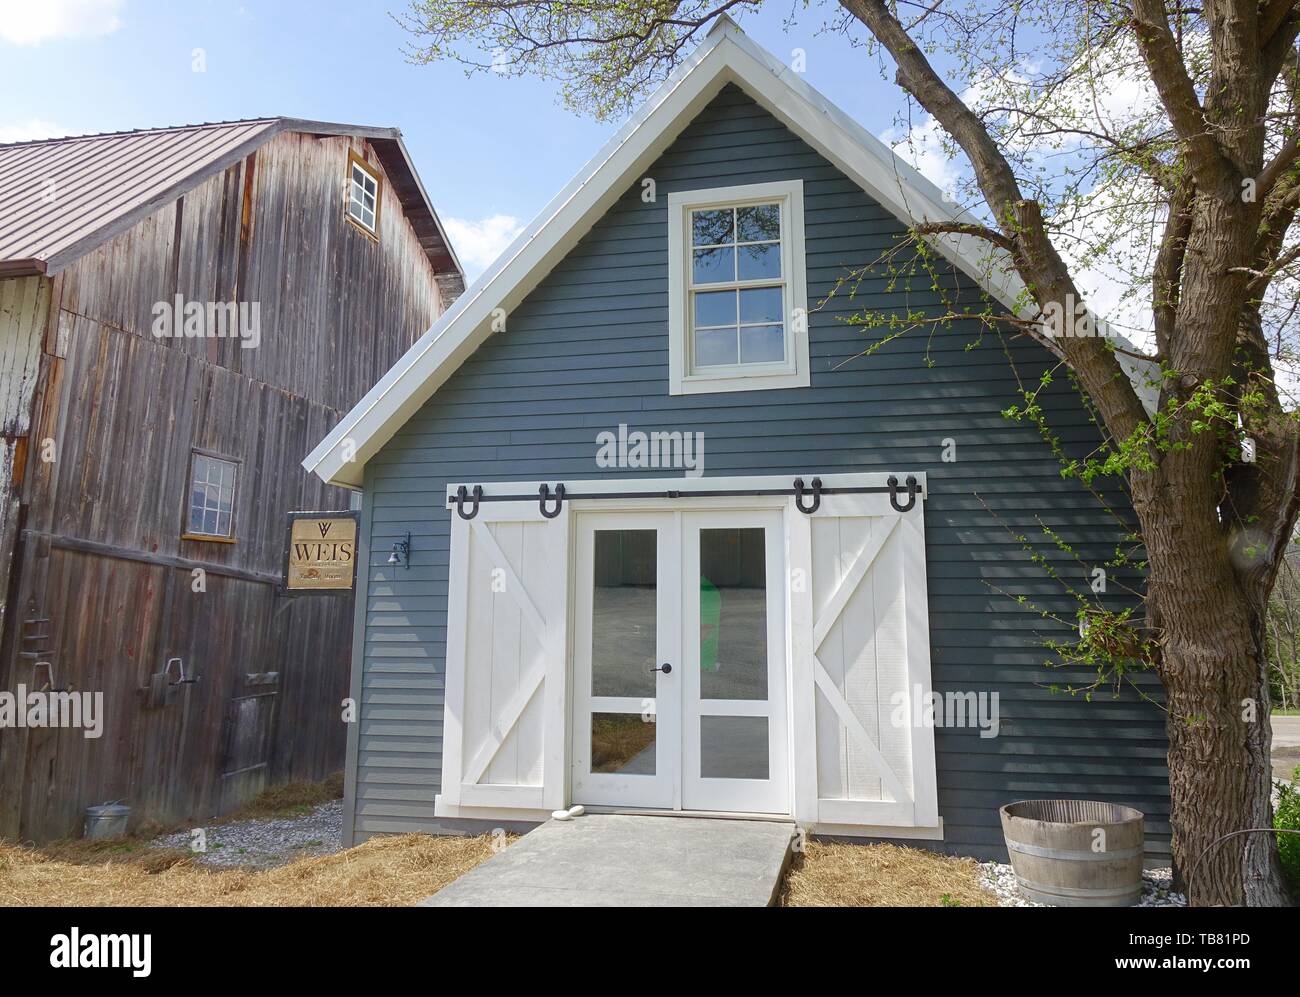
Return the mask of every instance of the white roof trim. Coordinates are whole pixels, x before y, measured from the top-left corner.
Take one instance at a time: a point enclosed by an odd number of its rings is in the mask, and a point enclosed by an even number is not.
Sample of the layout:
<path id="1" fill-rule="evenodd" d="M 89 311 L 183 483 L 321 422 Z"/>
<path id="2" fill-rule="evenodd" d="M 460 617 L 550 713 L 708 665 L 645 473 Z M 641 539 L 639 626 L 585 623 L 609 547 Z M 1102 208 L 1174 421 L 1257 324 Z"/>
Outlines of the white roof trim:
<path id="1" fill-rule="evenodd" d="M 508 316 L 728 82 L 736 84 L 904 222 L 977 220 L 944 200 L 939 190 L 724 16 L 692 54 L 469 289 L 428 330 L 303 461 L 303 466 L 329 483 L 360 487 L 366 463 L 491 333 L 494 313 Z M 942 236 L 931 240 L 934 246 L 1006 307 L 1014 309 L 1024 287 L 1016 274 L 983 241 L 970 236 Z M 1145 379 L 1125 370 L 1136 383 Z"/>

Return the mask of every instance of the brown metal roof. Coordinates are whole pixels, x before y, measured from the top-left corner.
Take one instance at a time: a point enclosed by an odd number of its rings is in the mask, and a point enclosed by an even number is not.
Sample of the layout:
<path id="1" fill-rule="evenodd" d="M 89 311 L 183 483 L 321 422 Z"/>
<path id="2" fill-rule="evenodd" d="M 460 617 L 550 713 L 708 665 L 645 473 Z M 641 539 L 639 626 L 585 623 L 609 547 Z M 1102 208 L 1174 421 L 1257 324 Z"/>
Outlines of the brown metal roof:
<path id="1" fill-rule="evenodd" d="M 72 261 L 240 159 L 279 133 L 293 131 L 319 135 L 352 135 L 371 142 L 435 271 L 463 272 L 396 129 L 359 126 L 283 118 L 264 118 L 43 140 L 0 145 L 0 276 L 58 272 Z"/>

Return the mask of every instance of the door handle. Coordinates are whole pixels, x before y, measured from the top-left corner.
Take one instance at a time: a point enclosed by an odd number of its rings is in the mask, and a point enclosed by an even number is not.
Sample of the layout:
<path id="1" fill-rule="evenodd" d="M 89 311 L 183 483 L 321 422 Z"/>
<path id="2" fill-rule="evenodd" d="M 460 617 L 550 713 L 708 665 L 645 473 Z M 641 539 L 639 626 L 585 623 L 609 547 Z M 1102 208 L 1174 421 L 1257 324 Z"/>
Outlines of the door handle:
<path id="1" fill-rule="evenodd" d="M 668 674 L 672 672 L 672 665 L 669 663 L 664 663 L 661 667 L 650 667 L 648 670 L 652 672 L 661 672 L 665 674 Z"/>

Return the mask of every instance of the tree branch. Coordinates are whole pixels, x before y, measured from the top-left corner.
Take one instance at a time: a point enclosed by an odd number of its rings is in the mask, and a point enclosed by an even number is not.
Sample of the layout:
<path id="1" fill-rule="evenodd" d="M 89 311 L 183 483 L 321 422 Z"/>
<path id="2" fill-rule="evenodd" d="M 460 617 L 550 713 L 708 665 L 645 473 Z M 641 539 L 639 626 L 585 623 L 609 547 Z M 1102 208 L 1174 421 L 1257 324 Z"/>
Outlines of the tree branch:
<path id="1" fill-rule="evenodd" d="M 883 0 L 841 0 L 841 6 L 872 32 L 897 63 L 897 82 L 923 106 L 961 147 L 972 164 L 979 187 L 1006 240 L 1010 242 L 1017 271 L 1042 311 L 1051 303 L 1063 309 L 1063 314 L 1075 315 L 1083 301 L 1066 266 L 1046 232 L 1040 204 L 1022 195 L 1013 170 L 981 120 L 946 84 Z M 1128 439 L 1148 418 L 1133 387 L 1120 368 L 1115 355 L 1098 338 L 1072 337 L 1059 340 L 1059 352 L 1075 371 L 1103 417 L 1107 429 L 1118 440 Z"/>
<path id="2" fill-rule="evenodd" d="M 1168 219 L 1154 266 L 1152 292 L 1153 319 L 1158 352 L 1168 354 L 1177 318 L 1177 306 L 1180 293 L 1182 268 L 1185 257 L 1187 240 L 1191 230 L 1191 208 L 1194 192 L 1194 183 L 1186 176 L 1176 187 L 1171 198 Z"/>
<path id="3" fill-rule="evenodd" d="M 1133 26 L 1137 41 L 1154 83 L 1177 134 L 1188 151 L 1187 160 L 1203 188 L 1210 189 L 1234 181 L 1236 171 L 1209 130 L 1205 114 L 1184 65 L 1181 53 L 1169 27 L 1167 13 L 1162 0 L 1133 0 Z"/>
<path id="4" fill-rule="evenodd" d="M 1257 185 L 1257 198 L 1265 199 L 1276 185 L 1279 179 L 1300 162 L 1300 130 L 1290 136 L 1260 174 Z"/>
<path id="5" fill-rule="evenodd" d="M 915 226 L 915 231 L 920 235 L 951 234 L 968 235 L 988 241 L 1014 254 L 1016 249 L 1014 242 L 1000 232 L 979 224 L 954 222 L 948 223 L 928 222 Z"/>

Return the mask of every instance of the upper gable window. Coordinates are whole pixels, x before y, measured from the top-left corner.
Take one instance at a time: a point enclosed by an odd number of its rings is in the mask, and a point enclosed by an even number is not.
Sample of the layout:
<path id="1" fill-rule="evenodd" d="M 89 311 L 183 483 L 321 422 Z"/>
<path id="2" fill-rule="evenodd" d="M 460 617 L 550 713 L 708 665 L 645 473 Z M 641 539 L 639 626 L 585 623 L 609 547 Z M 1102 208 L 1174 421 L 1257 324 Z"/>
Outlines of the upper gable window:
<path id="1" fill-rule="evenodd" d="M 801 180 L 669 194 L 670 393 L 677 394 L 805 386 L 809 384 L 806 288 Z"/>
<path id="2" fill-rule="evenodd" d="M 372 237 L 378 238 L 379 203 L 381 180 L 377 170 L 354 153 L 349 152 L 349 168 L 347 217 Z"/>

